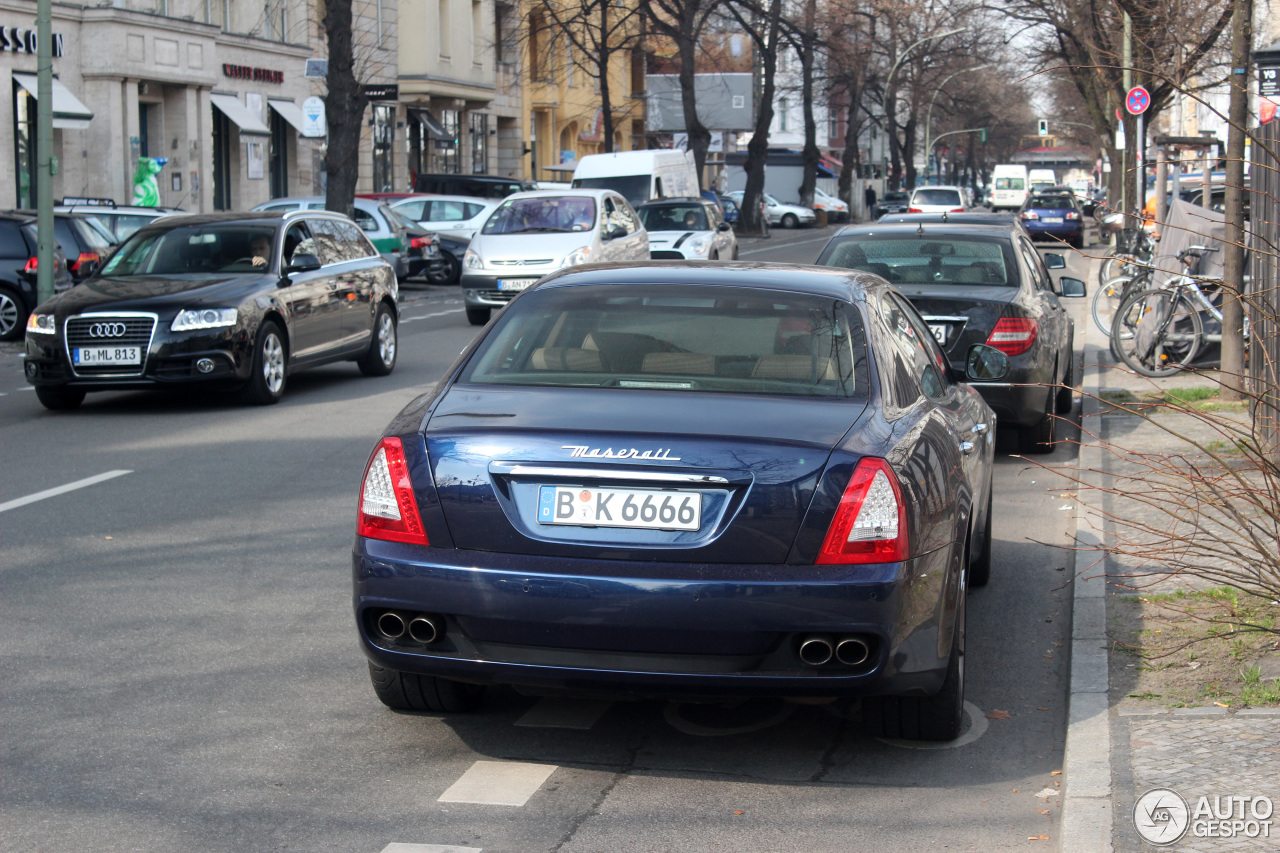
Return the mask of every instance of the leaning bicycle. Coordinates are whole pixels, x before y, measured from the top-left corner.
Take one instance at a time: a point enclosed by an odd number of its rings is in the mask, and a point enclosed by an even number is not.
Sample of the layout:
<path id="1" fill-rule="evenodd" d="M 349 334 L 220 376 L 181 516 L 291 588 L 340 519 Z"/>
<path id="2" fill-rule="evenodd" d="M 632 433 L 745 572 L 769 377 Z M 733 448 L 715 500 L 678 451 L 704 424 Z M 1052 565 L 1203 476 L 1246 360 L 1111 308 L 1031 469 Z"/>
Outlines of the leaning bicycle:
<path id="1" fill-rule="evenodd" d="M 1202 255 L 1218 249 L 1202 246 L 1193 246 L 1178 253 L 1178 259 L 1184 266 L 1184 272 L 1165 284 L 1131 294 L 1123 303 L 1115 315 L 1110 333 L 1112 353 L 1129 368 L 1145 376 L 1160 377 L 1173 375 L 1192 363 L 1210 342 L 1221 342 L 1222 332 L 1206 333 L 1203 316 L 1212 316 L 1220 323 L 1223 315 L 1214 300 L 1221 292 L 1222 278 L 1196 276 Z"/>

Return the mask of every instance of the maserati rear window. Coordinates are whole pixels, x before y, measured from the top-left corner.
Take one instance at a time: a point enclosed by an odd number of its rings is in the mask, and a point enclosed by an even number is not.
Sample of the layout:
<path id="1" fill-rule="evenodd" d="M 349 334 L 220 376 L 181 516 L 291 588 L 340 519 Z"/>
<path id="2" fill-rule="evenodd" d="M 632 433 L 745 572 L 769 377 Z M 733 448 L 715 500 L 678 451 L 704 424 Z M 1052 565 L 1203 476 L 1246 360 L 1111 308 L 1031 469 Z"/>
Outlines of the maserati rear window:
<path id="1" fill-rule="evenodd" d="M 860 318 L 850 305 L 822 297 L 738 286 L 621 285 L 552 287 L 530 292 L 509 305 L 463 372 L 459 382 L 475 384 L 695 391 L 843 398 L 867 395 L 866 345 Z"/>

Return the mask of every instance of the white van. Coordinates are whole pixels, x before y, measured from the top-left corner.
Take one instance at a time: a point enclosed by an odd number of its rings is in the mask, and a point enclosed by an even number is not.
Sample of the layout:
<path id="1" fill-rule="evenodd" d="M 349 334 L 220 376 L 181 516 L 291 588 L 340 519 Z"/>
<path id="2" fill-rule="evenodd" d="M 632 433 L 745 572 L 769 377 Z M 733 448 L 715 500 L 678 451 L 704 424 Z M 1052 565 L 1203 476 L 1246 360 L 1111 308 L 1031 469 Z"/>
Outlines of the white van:
<path id="1" fill-rule="evenodd" d="M 993 212 L 1003 209 L 1019 210 L 1028 196 L 1028 171 L 1025 166 L 1013 164 L 1001 164 L 994 167 L 991 182 L 992 189 L 988 203 Z"/>
<path id="2" fill-rule="evenodd" d="M 1033 169 L 1028 172 L 1029 189 L 1034 193 L 1057 185 L 1057 180 L 1054 171 L 1050 169 Z"/>
<path id="3" fill-rule="evenodd" d="M 699 197 L 699 186 L 693 153 L 671 149 L 652 149 L 622 152 L 588 155 L 579 160 L 572 178 L 572 188 L 610 189 L 623 195 L 634 208 L 651 199 L 679 197 Z"/>

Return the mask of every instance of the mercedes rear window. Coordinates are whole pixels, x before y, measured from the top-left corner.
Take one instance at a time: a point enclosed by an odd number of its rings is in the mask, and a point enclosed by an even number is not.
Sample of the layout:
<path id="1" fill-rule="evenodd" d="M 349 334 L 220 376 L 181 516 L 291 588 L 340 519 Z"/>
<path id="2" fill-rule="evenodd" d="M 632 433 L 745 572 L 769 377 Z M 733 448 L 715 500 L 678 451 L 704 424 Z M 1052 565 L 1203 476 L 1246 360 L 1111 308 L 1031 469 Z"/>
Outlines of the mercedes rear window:
<path id="1" fill-rule="evenodd" d="M 930 189 L 916 190 L 912 200 L 912 204 L 945 205 L 958 206 L 962 204 L 959 192 L 954 190 Z"/>
<path id="2" fill-rule="evenodd" d="M 459 381 L 468 384 L 607 388 L 621 391 L 670 390 L 838 398 L 867 396 L 866 345 L 860 318 L 851 305 L 834 299 L 758 288 L 693 285 L 610 285 L 549 287 L 528 292 L 506 308 L 462 373 Z"/>
<path id="3" fill-rule="evenodd" d="M 818 265 L 840 267 L 874 273 L 895 284 L 932 284 L 1018 286 L 1016 267 L 1009 241 L 996 238 L 920 235 L 913 230 L 901 236 L 868 235 L 848 237 L 828 247 L 817 261 Z"/>

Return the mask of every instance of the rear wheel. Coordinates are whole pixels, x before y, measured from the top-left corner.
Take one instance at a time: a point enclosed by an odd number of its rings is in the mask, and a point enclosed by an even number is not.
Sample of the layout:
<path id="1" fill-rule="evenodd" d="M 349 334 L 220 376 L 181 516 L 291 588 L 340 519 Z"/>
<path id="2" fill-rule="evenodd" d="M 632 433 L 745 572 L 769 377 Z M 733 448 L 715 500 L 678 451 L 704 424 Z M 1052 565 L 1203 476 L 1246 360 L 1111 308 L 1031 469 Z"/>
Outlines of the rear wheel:
<path id="1" fill-rule="evenodd" d="M 1161 288 L 1133 294 L 1126 300 L 1117 313 L 1111 329 L 1111 342 L 1114 353 L 1122 363 L 1139 374 L 1155 377 L 1171 376 L 1194 360 L 1204 346 L 1203 322 L 1199 312 L 1181 293 L 1174 296 Z"/>
<path id="2" fill-rule="evenodd" d="M 279 402 L 285 389 L 287 366 L 287 353 L 279 326 L 272 321 L 265 321 L 259 329 L 249 380 L 241 392 L 245 402 L 254 405 L 269 405 Z"/>
<path id="3" fill-rule="evenodd" d="M 1073 372 L 1069 361 L 1067 370 L 1063 374 L 1060 384 L 1055 395 L 1055 412 L 1060 415 L 1066 415 L 1072 411 L 1074 403 L 1073 397 L 1074 393 Z M 1068 346 L 1068 359 L 1073 358 L 1073 349 Z"/>
<path id="4" fill-rule="evenodd" d="M 1024 454 L 1046 454 L 1052 452 L 1055 438 L 1055 429 L 1056 417 L 1050 413 L 1046 413 L 1043 418 L 1034 425 L 1018 428 L 1019 451 Z"/>
<path id="5" fill-rule="evenodd" d="M 485 690 L 484 686 L 453 681 L 437 677 L 397 671 L 380 667 L 369 662 L 369 671 L 374 690 L 379 700 L 385 705 L 396 710 L 427 711 L 450 713 L 460 713 L 474 710 L 482 703 Z"/>
<path id="6" fill-rule="evenodd" d="M 794 214 L 788 213 L 783 215 L 780 223 L 784 228 L 793 229 L 799 227 L 799 220 Z"/>
<path id="7" fill-rule="evenodd" d="M 1130 291 L 1130 284 L 1134 279 L 1129 276 L 1115 276 L 1104 281 L 1096 291 L 1092 303 L 1092 316 L 1097 328 L 1105 334 L 1109 335 L 1116 312 Z"/>
<path id="8" fill-rule="evenodd" d="M 476 308 L 466 307 L 466 314 L 469 324 L 473 326 L 483 326 L 489 321 L 491 313 L 491 309 L 487 308 Z"/>
<path id="9" fill-rule="evenodd" d="M 992 543 L 992 529 L 993 483 L 988 483 L 988 498 L 981 536 L 978 542 L 979 550 L 969 567 L 969 587 L 981 587 L 986 585 L 990 579 Z"/>
<path id="10" fill-rule="evenodd" d="M 395 367 L 397 355 L 397 329 L 395 319 L 389 307 L 384 303 L 379 305 L 373 328 L 373 338 L 368 351 L 358 362 L 358 367 L 365 376 L 384 376 L 390 374 Z"/>
<path id="11" fill-rule="evenodd" d="M 451 284 L 457 281 L 460 273 L 460 264 L 449 252 L 441 251 L 439 259 L 429 265 L 425 273 L 426 280 L 432 284 L 441 285 Z"/>
<path id="12" fill-rule="evenodd" d="M 957 599 L 955 625 L 950 657 L 943 686 L 933 697 L 873 697 L 863 701 L 863 723 L 871 735 L 880 737 L 932 741 L 951 741 L 960 735 L 964 716 L 964 655 L 967 587 L 966 572 L 961 578 Z"/>
<path id="13" fill-rule="evenodd" d="M 13 291 L 6 287 L 0 287 L 0 340 L 13 340 L 21 337 L 25 329 L 26 315 L 21 298 Z"/>
<path id="14" fill-rule="evenodd" d="M 45 408 L 55 411 L 65 411 L 75 409 L 84 401 L 85 391 L 64 388 L 45 386 L 36 386 L 35 390 L 38 400 Z"/>

